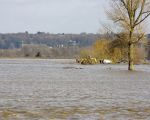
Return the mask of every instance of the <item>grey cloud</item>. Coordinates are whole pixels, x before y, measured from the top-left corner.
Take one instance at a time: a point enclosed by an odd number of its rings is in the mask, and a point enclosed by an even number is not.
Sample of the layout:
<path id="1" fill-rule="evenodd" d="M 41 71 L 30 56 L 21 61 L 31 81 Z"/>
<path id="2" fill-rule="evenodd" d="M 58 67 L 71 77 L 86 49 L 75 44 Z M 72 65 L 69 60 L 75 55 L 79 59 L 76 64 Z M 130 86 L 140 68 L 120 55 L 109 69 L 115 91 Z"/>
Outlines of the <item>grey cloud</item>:
<path id="1" fill-rule="evenodd" d="M 19 32 L 26 31 L 33 32 L 42 31 L 56 33 L 61 32 L 65 32 L 69 33 L 74 32 L 74 33 L 85 32 L 98 32 L 100 26 L 99 21 L 103 21 L 107 18 L 104 12 L 104 5 L 107 5 L 105 0 L 0 0 L 0 12 L 1 16 L 0 23 L 0 32 Z"/>

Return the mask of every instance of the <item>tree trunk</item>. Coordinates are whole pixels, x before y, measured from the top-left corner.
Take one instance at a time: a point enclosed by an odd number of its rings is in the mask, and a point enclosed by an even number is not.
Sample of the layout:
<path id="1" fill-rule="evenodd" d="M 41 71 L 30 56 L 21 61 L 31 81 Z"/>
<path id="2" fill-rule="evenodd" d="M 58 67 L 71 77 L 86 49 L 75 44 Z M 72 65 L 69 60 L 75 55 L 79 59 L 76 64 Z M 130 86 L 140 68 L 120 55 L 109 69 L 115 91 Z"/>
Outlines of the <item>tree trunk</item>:
<path id="1" fill-rule="evenodd" d="M 134 69 L 133 56 L 133 44 L 129 43 L 128 48 L 128 70 L 133 71 Z"/>

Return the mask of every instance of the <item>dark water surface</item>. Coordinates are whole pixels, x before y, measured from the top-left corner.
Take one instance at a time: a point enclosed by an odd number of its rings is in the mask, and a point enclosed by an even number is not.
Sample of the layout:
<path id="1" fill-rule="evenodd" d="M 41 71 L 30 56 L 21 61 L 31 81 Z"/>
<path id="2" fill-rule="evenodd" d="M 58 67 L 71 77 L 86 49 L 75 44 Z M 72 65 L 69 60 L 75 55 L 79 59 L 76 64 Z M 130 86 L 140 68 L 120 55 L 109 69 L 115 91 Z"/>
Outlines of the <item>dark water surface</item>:
<path id="1" fill-rule="evenodd" d="M 38 60 L 16 59 L 11 60 L 7 59 L 2 59 L 0 62 L 0 120 L 150 120 L 150 65 L 141 65 L 135 66 L 136 71 L 132 72 L 127 72 L 127 65 L 91 65 L 85 66 L 76 64 L 73 60 Z"/>

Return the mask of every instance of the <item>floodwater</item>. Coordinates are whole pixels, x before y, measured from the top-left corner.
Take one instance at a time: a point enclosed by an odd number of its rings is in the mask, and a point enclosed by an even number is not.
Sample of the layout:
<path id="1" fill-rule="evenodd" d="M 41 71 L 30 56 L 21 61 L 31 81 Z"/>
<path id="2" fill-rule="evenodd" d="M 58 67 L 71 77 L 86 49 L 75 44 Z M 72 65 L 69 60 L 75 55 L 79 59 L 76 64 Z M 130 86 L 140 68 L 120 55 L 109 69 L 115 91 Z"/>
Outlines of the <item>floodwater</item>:
<path id="1" fill-rule="evenodd" d="M 74 61 L 76 60 L 41 60 L 15 59 L 11 60 L 7 59 L 2 59 L 0 62 L 0 120 L 150 120 L 150 65 L 139 65 L 135 66 L 136 71 L 132 72 L 127 72 L 127 65 L 87 65 L 87 66 L 76 64 Z"/>

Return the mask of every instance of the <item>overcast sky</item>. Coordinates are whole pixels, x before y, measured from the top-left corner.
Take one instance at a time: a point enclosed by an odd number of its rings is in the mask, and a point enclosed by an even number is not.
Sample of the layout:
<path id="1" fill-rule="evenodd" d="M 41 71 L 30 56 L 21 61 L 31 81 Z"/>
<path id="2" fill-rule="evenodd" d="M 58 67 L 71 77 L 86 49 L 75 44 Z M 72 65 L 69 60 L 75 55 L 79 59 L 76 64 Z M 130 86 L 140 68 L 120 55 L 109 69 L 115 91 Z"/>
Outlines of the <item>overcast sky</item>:
<path id="1" fill-rule="evenodd" d="M 101 25 L 100 23 L 106 21 L 107 19 L 105 13 L 105 8 L 108 8 L 108 0 L 0 0 L 0 32 L 3 33 L 22 32 L 27 31 L 31 33 L 36 33 L 34 32 L 40 31 L 52 33 L 81 33 L 79 32 L 95 33 L 99 32 L 99 29 Z"/>

